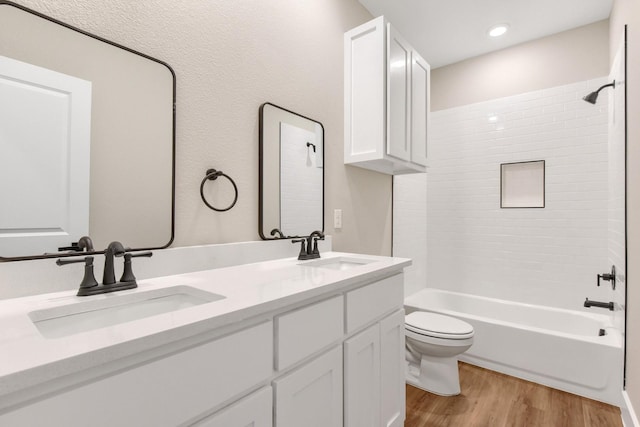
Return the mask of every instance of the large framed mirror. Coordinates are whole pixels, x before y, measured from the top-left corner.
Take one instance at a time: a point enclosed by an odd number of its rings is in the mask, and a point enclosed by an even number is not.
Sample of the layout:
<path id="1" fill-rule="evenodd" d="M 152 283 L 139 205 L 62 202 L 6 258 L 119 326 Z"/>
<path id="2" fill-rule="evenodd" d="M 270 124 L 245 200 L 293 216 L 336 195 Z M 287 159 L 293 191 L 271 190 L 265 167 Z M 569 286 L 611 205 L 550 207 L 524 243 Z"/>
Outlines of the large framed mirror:
<path id="1" fill-rule="evenodd" d="M 96 252 L 101 252 L 112 241 L 119 241 L 133 250 L 159 249 L 170 245 L 174 237 L 175 117 L 176 78 L 173 70 L 166 63 L 81 30 L 9 1 L 0 1 L 0 201 L 0 262 L 72 255 L 80 249 L 74 245 L 84 234 L 91 237 Z"/>
<path id="2" fill-rule="evenodd" d="M 259 116 L 260 189 L 259 194 L 259 235 L 264 240 L 305 236 L 316 230 L 324 231 L 324 129 L 321 123 L 273 104 L 265 103 L 260 107 Z"/>

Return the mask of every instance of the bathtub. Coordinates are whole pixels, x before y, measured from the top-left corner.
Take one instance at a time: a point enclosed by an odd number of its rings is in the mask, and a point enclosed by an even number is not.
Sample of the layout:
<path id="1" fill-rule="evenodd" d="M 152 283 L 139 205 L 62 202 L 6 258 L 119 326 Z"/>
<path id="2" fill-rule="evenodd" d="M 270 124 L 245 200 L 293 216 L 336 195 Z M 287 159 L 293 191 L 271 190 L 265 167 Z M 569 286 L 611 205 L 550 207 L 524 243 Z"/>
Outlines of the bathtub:
<path id="1" fill-rule="evenodd" d="M 461 361 L 618 406 L 622 404 L 622 389 L 623 361 L 621 332 L 612 326 L 611 316 L 599 312 L 590 313 L 546 307 L 428 288 L 405 298 L 405 309 L 407 314 L 419 310 L 439 313 L 456 317 L 470 323 L 475 330 L 474 345 L 460 357 Z M 599 336 L 600 329 L 604 329 L 607 335 Z"/>

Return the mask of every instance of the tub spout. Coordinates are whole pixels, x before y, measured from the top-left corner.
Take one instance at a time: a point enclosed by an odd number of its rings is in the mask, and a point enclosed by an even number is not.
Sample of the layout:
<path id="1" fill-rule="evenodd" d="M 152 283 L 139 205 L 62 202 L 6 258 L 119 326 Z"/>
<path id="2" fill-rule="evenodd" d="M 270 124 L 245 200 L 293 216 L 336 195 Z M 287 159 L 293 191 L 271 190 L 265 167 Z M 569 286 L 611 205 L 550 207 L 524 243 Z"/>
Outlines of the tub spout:
<path id="1" fill-rule="evenodd" d="M 584 303 L 584 307 L 590 308 L 591 307 L 607 308 L 611 311 L 614 311 L 614 303 L 612 302 L 607 302 L 591 301 L 587 298 L 586 298 Z"/>

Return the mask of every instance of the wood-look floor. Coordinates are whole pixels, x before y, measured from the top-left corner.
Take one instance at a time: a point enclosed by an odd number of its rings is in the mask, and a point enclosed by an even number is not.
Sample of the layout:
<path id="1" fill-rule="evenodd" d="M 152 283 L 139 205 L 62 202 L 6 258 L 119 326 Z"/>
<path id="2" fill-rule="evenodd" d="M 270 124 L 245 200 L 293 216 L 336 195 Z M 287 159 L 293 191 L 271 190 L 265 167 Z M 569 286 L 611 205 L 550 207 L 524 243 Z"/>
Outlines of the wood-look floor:
<path id="1" fill-rule="evenodd" d="M 460 362 L 461 395 L 453 397 L 442 397 L 407 385 L 407 413 L 405 427 L 623 427 L 619 408 L 502 374 Z"/>

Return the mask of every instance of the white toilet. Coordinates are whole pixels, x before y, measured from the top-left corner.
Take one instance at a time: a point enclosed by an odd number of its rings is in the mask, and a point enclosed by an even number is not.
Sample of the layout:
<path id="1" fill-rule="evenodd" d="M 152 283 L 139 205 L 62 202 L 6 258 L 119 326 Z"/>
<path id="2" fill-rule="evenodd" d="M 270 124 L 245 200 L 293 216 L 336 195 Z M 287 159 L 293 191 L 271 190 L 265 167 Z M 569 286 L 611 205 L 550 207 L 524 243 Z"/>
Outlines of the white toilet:
<path id="1" fill-rule="evenodd" d="M 460 389 L 457 356 L 470 348 L 473 343 L 474 330 L 471 325 L 463 321 L 452 317 L 434 313 L 417 311 L 405 316 L 406 356 L 408 364 L 407 375 L 407 383 L 432 393 L 445 396 L 451 396 L 460 394 Z"/>

